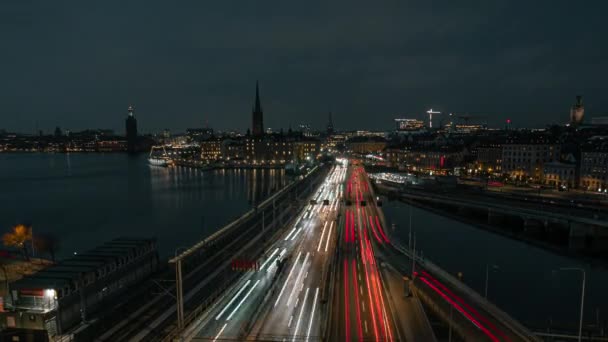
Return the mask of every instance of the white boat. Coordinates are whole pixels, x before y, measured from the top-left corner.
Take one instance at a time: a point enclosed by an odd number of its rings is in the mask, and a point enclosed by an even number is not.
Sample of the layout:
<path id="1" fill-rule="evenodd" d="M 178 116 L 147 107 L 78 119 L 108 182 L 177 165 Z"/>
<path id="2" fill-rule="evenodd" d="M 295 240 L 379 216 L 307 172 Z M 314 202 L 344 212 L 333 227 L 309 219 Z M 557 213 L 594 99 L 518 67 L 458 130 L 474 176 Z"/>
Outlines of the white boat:
<path id="1" fill-rule="evenodd" d="M 150 152 L 150 154 L 148 158 L 148 161 L 150 165 L 166 167 L 174 165 L 174 164 L 173 160 L 169 157 L 166 151 L 164 146 L 153 146 Z M 162 149 L 162 153 L 160 154 L 156 154 L 154 153 L 155 149 Z"/>

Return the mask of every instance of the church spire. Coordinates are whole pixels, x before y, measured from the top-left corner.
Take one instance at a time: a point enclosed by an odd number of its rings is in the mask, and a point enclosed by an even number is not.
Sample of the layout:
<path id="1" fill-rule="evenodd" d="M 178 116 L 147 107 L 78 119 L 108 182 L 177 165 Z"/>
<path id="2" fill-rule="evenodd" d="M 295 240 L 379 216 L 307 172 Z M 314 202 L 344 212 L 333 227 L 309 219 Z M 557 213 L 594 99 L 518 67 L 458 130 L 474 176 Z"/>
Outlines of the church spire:
<path id="1" fill-rule="evenodd" d="M 263 115 L 259 92 L 259 83 L 260 82 L 256 81 L 256 91 L 255 102 L 252 115 L 252 132 L 254 136 L 260 136 L 264 134 Z"/>
<path id="2" fill-rule="evenodd" d="M 255 106 L 254 111 L 257 112 L 262 112 L 260 100 L 259 91 L 259 83 L 260 82 L 256 81 L 256 91 Z"/>

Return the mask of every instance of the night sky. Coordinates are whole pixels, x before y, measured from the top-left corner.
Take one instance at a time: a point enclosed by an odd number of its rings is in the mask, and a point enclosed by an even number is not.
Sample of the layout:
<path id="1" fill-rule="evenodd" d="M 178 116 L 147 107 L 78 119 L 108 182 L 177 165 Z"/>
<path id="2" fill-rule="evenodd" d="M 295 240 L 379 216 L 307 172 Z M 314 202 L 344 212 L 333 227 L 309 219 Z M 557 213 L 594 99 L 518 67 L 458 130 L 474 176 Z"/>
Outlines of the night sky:
<path id="1" fill-rule="evenodd" d="M 38 127 L 50 133 L 57 125 L 65 129 L 110 128 L 123 134 L 127 106 L 134 103 L 141 132 L 151 132 L 168 128 L 175 132 L 208 124 L 215 129 L 245 129 L 250 125 L 256 78 L 260 80 L 266 127 L 278 128 L 305 122 L 318 129 L 325 126 L 329 109 L 333 112 L 337 129 L 388 129 L 394 117 L 422 117 L 426 109 L 486 116 L 489 124 L 497 126 L 510 117 L 516 126 L 542 126 L 546 123 L 564 123 L 577 94 L 584 95 L 587 117 L 608 115 L 608 26 L 605 22 L 608 2 L 600 0 L 576 1 L 340 1 L 150 1 L 1 1 L 0 7 L 0 129 L 31 133 Z"/>

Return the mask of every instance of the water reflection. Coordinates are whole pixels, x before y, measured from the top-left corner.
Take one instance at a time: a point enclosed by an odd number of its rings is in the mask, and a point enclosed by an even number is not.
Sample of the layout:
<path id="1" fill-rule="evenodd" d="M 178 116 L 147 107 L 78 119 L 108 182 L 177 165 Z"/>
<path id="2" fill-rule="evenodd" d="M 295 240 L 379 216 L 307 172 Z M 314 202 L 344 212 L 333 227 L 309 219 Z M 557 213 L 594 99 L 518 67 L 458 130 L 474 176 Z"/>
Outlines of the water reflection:
<path id="1" fill-rule="evenodd" d="M 483 295 L 485 288 L 486 265 L 498 265 L 499 269 L 489 274 L 488 297 L 500 307 L 523 322 L 533 326 L 547 327 L 550 322 L 577 327 L 580 304 L 581 278 L 579 274 L 572 272 L 552 272 L 562 267 L 584 267 L 587 272 L 587 282 L 585 308 L 585 322 L 595 322 L 597 311 L 602 312 L 601 322 L 605 319 L 608 309 L 608 296 L 605 296 L 605 287 L 608 282 L 608 271 L 603 267 L 591 267 L 581 260 L 555 254 L 524 243 L 506 238 L 430 212 L 414 207 L 412 211 L 413 230 L 417 237 L 417 248 L 423 251 L 425 256 L 452 273 L 463 272 L 464 281 Z M 409 205 L 398 201 L 389 202 L 385 199 L 384 211 L 388 224 L 395 224 L 394 236 L 407 246 L 409 231 Z"/>

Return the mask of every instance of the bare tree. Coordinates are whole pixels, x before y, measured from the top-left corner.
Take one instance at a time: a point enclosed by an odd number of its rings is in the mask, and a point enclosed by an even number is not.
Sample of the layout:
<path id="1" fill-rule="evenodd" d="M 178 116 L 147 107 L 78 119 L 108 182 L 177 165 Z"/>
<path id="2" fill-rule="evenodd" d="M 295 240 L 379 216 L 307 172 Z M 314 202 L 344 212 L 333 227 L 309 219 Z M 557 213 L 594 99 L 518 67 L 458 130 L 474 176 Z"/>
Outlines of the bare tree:
<path id="1" fill-rule="evenodd" d="M 41 253 L 46 253 L 50 256 L 52 261 L 55 262 L 55 258 L 56 254 L 60 247 L 59 240 L 54 234 L 50 233 L 40 233 L 33 237 L 33 242 L 34 246 L 37 251 Z"/>

